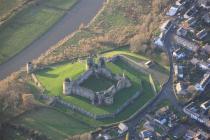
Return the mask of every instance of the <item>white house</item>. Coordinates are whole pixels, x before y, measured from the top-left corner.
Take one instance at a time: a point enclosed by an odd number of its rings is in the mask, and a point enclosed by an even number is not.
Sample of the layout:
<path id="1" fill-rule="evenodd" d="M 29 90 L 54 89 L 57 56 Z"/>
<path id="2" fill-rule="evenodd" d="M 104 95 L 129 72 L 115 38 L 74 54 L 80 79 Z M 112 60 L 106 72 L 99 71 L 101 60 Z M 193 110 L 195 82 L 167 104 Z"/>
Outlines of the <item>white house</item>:
<path id="1" fill-rule="evenodd" d="M 179 6 L 177 5 L 173 5 L 175 6 L 172 6 L 166 14 L 168 16 L 175 16 L 177 13 L 179 9 Z"/>
<path id="2" fill-rule="evenodd" d="M 201 91 L 201 92 L 205 90 L 205 89 L 210 83 L 210 72 L 206 72 L 208 73 L 204 74 L 203 78 L 199 84 L 198 82 L 195 86 L 195 87 L 197 91 Z"/>
<path id="3" fill-rule="evenodd" d="M 172 21 L 173 20 L 168 20 L 164 22 L 160 27 L 161 32 L 167 32 L 169 30 L 171 30 L 169 29 L 173 26 Z"/>
<path id="4" fill-rule="evenodd" d="M 118 133 L 121 134 L 122 134 L 128 131 L 128 127 L 123 123 L 120 123 L 118 126 Z"/>
<path id="5" fill-rule="evenodd" d="M 186 57 L 186 55 L 182 50 L 178 49 L 174 51 L 173 54 L 173 58 L 174 56 L 177 60 L 182 59 Z"/>

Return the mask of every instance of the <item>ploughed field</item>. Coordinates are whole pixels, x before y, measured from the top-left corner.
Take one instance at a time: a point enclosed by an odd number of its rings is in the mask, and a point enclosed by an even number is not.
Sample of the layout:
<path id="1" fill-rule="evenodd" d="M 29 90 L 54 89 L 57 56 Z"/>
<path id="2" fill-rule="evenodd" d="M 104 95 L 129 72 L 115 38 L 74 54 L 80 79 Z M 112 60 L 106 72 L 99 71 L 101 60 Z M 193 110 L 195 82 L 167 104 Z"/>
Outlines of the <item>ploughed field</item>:
<path id="1" fill-rule="evenodd" d="M 0 64 L 4 62 L 25 48 L 47 31 L 51 27 L 74 5 L 77 1 L 78 0 L 43 0 L 25 6 L 18 12 L 2 25 L 0 27 Z M 13 0 L 9 0 L 7 3 L 7 1 L 3 3 L 3 5 L 0 4 L 0 16 L 9 11 L 9 7 L 13 8 L 15 3 L 20 3 L 20 2 Z M 14 3 L 11 2 L 14 1 Z"/>

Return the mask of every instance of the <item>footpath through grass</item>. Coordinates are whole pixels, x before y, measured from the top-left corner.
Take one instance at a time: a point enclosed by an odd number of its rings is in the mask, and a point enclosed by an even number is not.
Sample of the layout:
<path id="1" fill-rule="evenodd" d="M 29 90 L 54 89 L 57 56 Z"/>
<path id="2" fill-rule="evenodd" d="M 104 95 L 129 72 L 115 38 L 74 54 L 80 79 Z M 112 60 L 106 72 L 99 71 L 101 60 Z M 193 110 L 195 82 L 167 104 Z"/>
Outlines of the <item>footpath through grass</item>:
<path id="1" fill-rule="evenodd" d="M 0 27 L 0 63 L 3 63 L 26 47 L 39 37 L 44 33 L 58 21 L 66 12 L 68 10 L 78 1 L 76 0 L 43 0 L 36 3 L 32 4 L 29 5 L 15 15 L 8 21 L 1 26 Z"/>

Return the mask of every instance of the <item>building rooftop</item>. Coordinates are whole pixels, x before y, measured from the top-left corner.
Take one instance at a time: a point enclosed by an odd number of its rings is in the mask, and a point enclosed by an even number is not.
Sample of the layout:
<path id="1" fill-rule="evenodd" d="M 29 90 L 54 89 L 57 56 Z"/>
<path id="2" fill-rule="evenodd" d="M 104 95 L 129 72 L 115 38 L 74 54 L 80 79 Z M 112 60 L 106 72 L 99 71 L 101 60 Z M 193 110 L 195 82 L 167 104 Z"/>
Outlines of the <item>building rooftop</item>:
<path id="1" fill-rule="evenodd" d="M 199 45 L 194 42 L 188 40 L 184 38 L 180 37 L 176 35 L 174 37 L 175 42 L 180 45 L 189 50 L 194 52 L 198 52 L 196 51 L 200 48 Z"/>

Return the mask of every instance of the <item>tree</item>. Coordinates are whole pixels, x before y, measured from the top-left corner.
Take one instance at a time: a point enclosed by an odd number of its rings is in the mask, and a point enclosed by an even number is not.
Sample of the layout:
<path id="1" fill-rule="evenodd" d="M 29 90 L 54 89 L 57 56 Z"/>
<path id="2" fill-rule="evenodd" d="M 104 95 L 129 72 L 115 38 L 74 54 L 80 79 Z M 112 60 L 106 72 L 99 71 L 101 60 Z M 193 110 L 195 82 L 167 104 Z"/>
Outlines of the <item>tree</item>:
<path id="1" fill-rule="evenodd" d="M 130 42 L 130 44 L 131 48 L 130 46 L 131 51 L 136 52 L 140 52 L 145 53 L 148 47 L 148 43 L 149 39 L 148 36 L 142 33 L 140 33 L 138 34 L 131 39 Z"/>

